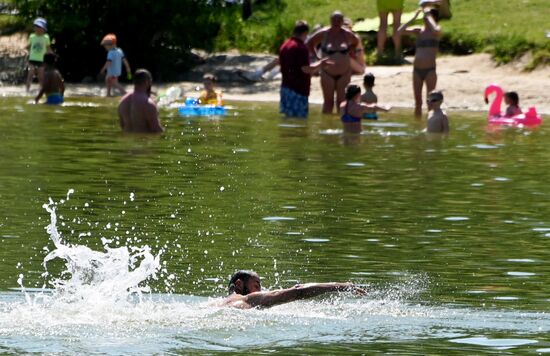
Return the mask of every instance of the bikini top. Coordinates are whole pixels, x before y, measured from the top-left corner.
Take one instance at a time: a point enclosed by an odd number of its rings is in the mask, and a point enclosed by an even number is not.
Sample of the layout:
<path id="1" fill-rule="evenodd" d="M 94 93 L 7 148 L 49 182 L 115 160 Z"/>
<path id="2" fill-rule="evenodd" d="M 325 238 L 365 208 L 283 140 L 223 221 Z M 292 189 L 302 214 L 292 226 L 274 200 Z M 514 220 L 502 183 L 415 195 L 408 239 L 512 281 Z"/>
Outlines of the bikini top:
<path id="1" fill-rule="evenodd" d="M 439 39 L 435 39 L 431 38 L 422 39 L 418 38 L 416 41 L 416 47 L 419 48 L 438 48 L 439 46 Z"/>
<path id="2" fill-rule="evenodd" d="M 355 117 L 348 113 L 348 109 L 349 101 L 347 101 L 346 104 L 344 113 L 341 117 L 341 121 L 345 123 L 349 123 L 360 122 L 361 120 L 361 118 Z"/>
<path id="3" fill-rule="evenodd" d="M 336 53 L 347 54 L 349 53 L 350 49 L 348 44 L 344 42 L 345 46 L 346 47 L 342 47 L 339 49 L 333 49 L 329 47 L 328 40 L 328 31 L 325 31 L 321 47 L 321 51 L 327 55 L 331 55 Z"/>

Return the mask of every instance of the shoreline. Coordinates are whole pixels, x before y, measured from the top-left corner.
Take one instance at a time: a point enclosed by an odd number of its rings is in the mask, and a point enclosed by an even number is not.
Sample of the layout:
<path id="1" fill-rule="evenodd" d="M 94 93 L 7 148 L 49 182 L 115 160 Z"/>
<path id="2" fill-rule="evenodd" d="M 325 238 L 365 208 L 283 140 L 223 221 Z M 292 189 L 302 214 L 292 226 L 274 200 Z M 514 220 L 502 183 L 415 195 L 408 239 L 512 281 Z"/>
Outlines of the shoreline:
<path id="1" fill-rule="evenodd" d="M 517 91 L 520 97 L 520 106 L 524 110 L 531 106 L 535 106 L 538 112 L 546 115 L 550 114 L 550 67 L 538 68 L 532 72 L 520 71 L 521 63 L 496 66 L 488 54 L 473 54 L 465 56 L 441 56 L 437 59 L 438 73 L 438 89 L 442 89 L 445 96 L 444 108 L 448 111 L 487 111 L 489 106 L 483 100 L 484 87 L 492 83 L 498 83 L 506 90 Z M 237 73 L 244 71 L 252 72 L 276 56 L 261 54 L 254 55 L 250 54 L 242 55 L 233 52 L 222 56 L 227 57 L 226 63 L 206 63 L 195 68 L 189 74 L 189 78 L 194 80 L 169 83 L 157 83 L 153 85 L 154 91 L 161 92 L 172 86 L 180 86 L 185 96 L 196 94 L 195 88 L 202 84 L 197 81 L 206 71 L 215 73 L 220 77 L 226 77 L 217 84 L 224 94 L 224 99 L 230 101 L 279 102 L 280 76 L 273 79 L 250 83 L 238 79 Z M 376 78 L 374 90 L 378 96 L 380 104 L 402 109 L 412 109 L 414 105 L 412 89 L 412 64 L 398 66 L 369 66 L 366 71 L 374 74 Z M 80 84 L 67 83 L 66 97 L 97 97 L 106 95 L 104 83 Z M 37 84 L 34 84 L 30 94 L 25 93 L 24 85 L 12 85 L 0 86 L 0 97 L 32 97 L 37 91 Z M 310 104 L 322 104 L 322 93 L 318 77 L 312 77 Z M 351 82 L 362 86 L 362 76 L 353 76 Z M 247 62 L 238 62 L 240 57 L 247 57 Z M 131 85 L 125 85 L 127 90 L 131 90 Z M 414 58 L 408 57 L 409 63 Z"/>

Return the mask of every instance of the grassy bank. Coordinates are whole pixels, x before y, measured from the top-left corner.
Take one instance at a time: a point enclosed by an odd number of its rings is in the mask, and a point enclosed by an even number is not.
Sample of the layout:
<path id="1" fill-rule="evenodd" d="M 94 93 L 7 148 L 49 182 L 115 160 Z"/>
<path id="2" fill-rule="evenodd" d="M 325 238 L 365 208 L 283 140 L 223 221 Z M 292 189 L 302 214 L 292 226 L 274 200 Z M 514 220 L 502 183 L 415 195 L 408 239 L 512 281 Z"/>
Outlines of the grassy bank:
<path id="1" fill-rule="evenodd" d="M 550 39 L 546 38 L 546 32 L 550 30 L 550 24 L 547 19 L 548 0 L 451 0 L 453 18 L 442 22 L 444 34 L 442 50 L 448 53 L 461 54 L 485 51 L 491 53 L 497 62 L 506 63 L 530 51 L 534 54 L 528 68 L 550 61 Z M 217 42 L 218 49 L 234 47 L 244 51 L 275 51 L 283 38 L 287 37 L 296 19 L 305 19 L 311 24 L 327 24 L 329 15 L 333 10 L 338 9 L 353 20 L 376 17 L 376 1 L 354 0 L 310 0 L 306 2 L 295 0 L 278 1 L 271 0 L 254 8 L 253 16 L 245 21 L 225 23 Z M 405 0 L 405 11 L 412 11 L 417 8 L 418 0 Z M 366 48 L 374 47 L 371 42 Z"/>

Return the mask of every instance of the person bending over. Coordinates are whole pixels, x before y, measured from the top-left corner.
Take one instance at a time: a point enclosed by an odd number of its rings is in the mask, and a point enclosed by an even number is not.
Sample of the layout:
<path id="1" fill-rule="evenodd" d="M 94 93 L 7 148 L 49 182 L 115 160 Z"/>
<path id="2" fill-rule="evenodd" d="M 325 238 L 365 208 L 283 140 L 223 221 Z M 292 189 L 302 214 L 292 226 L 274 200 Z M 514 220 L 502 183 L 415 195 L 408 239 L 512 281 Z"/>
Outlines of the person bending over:
<path id="1" fill-rule="evenodd" d="M 139 69 L 135 72 L 134 81 L 134 91 L 124 96 L 121 100 L 118 109 L 120 124 L 123 131 L 129 133 L 157 133 L 165 131 L 160 123 L 156 105 L 150 97 L 151 93 L 152 79 L 150 72 L 144 69 Z"/>
<path id="2" fill-rule="evenodd" d="M 256 272 L 245 270 L 240 270 L 233 274 L 230 280 L 228 289 L 230 294 L 218 305 L 224 307 L 231 307 L 244 309 L 268 307 L 272 306 L 309 298 L 332 292 L 349 291 L 353 292 L 359 295 L 367 295 L 363 289 L 357 287 L 351 283 L 318 283 L 298 284 L 291 288 L 268 291 L 262 291 L 260 277 Z"/>

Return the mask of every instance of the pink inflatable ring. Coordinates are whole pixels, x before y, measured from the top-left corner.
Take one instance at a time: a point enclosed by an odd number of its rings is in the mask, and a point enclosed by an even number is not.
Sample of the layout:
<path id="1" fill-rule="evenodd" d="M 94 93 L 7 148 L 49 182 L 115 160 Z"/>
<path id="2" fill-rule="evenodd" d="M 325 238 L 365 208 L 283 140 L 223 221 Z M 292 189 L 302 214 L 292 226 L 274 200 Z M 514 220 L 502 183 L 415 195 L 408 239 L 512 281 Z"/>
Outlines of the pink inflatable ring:
<path id="1" fill-rule="evenodd" d="M 527 112 L 510 117 L 502 116 L 501 107 L 504 93 L 501 87 L 495 84 L 490 84 L 485 90 L 484 96 L 487 103 L 488 103 L 488 99 L 491 94 L 496 93 L 496 96 L 490 107 L 488 115 L 488 123 L 494 125 L 503 125 L 515 127 L 522 127 L 527 126 L 532 127 L 540 125 L 542 122 L 542 118 L 537 112 L 535 107 L 529 107 Z"/>

